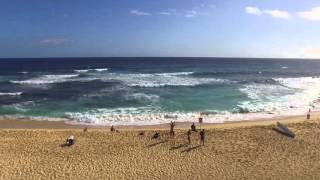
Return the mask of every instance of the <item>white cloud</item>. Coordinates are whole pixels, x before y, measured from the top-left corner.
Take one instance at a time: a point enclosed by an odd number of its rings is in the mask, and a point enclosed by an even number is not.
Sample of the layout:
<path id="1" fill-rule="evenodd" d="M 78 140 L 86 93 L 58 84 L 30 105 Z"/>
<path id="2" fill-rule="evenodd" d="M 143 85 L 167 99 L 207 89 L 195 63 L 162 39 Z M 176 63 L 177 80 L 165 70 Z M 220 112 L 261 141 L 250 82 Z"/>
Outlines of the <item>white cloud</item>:
<path id="1" fill-rule="evenodd" d="M 262 14 L 262 12 L 259 8 L 255 7 L 251 7 L 249 6 L 245 8 L 245 11 L 249 14 L 258 15 Z"/>
<path id="2" fill-rule="evenodd" d="M 285 19 L 289 19 L 291 18 L 290 14 L 286 11 L 283 11 L 275 9 L 276 10 L 264 10 L 263 12 L 270 15 L 275 18 Z"/>
<path id="3" fill-rule="evenodd" d="M 305 58 L 309 58 L 320 59 L 320 48 L 306 48 L 304 49 L 303 50 L 303 54 Z"/>
<path id="4" fill-rule="evenodd" d="M 315 21 L 320 21 L 320 7 L 316 7 L 312 8 L 310 11 L 306 11 L 298 12 L 297 15 L 301 18 L 302 18 L 306 20 Z"/>
<path id="5" fill-rule="evenodd" d="M 246 13 L 254 15 L 259 15 L 266 14 L 272 16 L 274 18 L 278 18 L 287 20 L 291 18 L 291 16 L 289 12 L 276 9 L 268 9 L 262 10 L 257 7 L 249 6 L 245 8 Z"/>
<path id="6" fill-rule="evenodd" d="M 129 11 L 131 12 L 129 13 L 139 16 L 150 16 L 151 14 L 147 12 L 142 11 L 134 9 Z"/>
<path id="7" fill-rule="evenodd" d="M 68 39 L 58 38 L 50 38 L 48 39 L 44 39 L 40 40 L 40 44 L 46 45 L 49 46 L 55 46 L 64 45 L 70 42 Z"/>
<path id="8" fill-rule="evenodd" d="M 193 10 L 189 11 L 187 11 L 186 15 L 185 13 L 185 17 L 189 18 L 193 18 L 193 17 L 197 16 L 197 12 Z"/>
<path id="9" fill-rule="evenodd" d="M 170 12 L 165 11 L 158 13 L 161 15 L 165 15 L 168 16 L 173 14 Z"/>

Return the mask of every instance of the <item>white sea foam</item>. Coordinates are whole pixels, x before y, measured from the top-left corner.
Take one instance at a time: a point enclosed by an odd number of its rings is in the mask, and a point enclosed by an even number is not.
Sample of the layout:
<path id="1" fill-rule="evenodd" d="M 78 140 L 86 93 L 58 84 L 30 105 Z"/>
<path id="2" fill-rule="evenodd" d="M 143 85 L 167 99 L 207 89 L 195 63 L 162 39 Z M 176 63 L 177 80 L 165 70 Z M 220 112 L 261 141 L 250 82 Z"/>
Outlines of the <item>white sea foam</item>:
<path id="1" fill-rule="evenodd" d="M 252 100 L 244 101 L 238 104 L 240 111 L 245 112 L 270 112 L 278 114 L 290 112 L 294 114 L 293 110 L 297 112 L 307 111 L 309 107 L 318 108 L 319 104 L 318 100 L 320 92 L 320 78 L 304 77 L 299 78 L 279 78 L 273 79 L 280 83 L 279 85 L 267 84 L 250 84 L 239 90 L 248 95 L 248 97 Z"/>
<path id="2" fill-rule="evenodd" d="M 106 68 L 100 68 L 92 69 L 88 68 L 90 69 L 84 69 L 74 70 L 75 72 L 80 73 L 84 73 L 92 71 L 103 72 L 103 71 L 107 71 L 110 69 Z"/>
<path id="3" fill-rule="evenodd" d="M 141 107 L 135 108 L 131 107 L 131 108 L 100 109 L 96 109 L 84 112 L 66 113 L 66 117 L 72 121 L 66 121 L 69 123 L 76 124 L 99 125 L 105 126 L 106 125 L 150 125 L 168 123 L 171 121 L 180 122 L 197 122 L 199 117 L 199 112 L 164 112 L 158 111 L 150 107 Z M 260 119 L 268 119 L 276 117 L 284 116 L 301 115 L 306 111 L 300 111 L 303 109 L 294 109 L 290 111 L 284 111 L 272 113 L 268 112 L 250 113 L 232 113 L 224 111 L 201 116 L 204 118 L 204 123 L 223 123 L 233 121 L 255 120 Z"/>
<path id="4" fill-rule="evenodd" d="M 195 86 L 204 84 L 221 83 L 227 83 L 231 82 L 230 80 L 213 78 L 204 78 L 192 77 L 193 72 L 177 72 L 173 73 L 139 73 L 135 74 L 115 73 L 92 74 L 90 77 L 82 77 L 77 74 L 50 75 L 44 75 L 37 77 L 25 80 L 19 81 L 9 81 L 13 83 L 24 84 L 32 84 L 39 85 L 46 84 L 59 83 L 71 81 L 79 81 L 86 82 L 95 80 L 108 81 L 118 81 L 123 83 L 124 85 L 134 87 L 152 87 L 175 86 Z M 94 69 L 100 72 L 108 69 Z M 83 71 L 83 72 L 88 70 L 77 70 L 78 72 Z"/>
<path id="5" fill-rule="evenodd" d="M 83 123 L 95 125 L 146 125 L 166 123 L 172 120 L 176 120 L 177 121 L 181 120 L 194 119 L 196 118 L 196 113 L 162 113 L 153 107 L 131 107 L 129 108 L 122 108 L 108 109 L 104 108 L 91 110 L 86 112 L 66 113 L 66 117 L 74 121 L 74 123 Z"/>
<path id="6" fill-rule="evenodd" d="M 16 103 L 8 105 L 3 105 L 2 107 L 8 108 L 12 108 L 18 111 L 23 112 L 27 112 L 31 107 L 35 105 L 35 102 L 33 101 L 26 101 L 24 102 Z"/>
<path id="7" fill-rule="evenodd" d="M 156 73 L 156 75 L 163 76 L 185 76 L 194 74 L 194 72 L 173 72 L 171 73 Z"/>
<path id="8" fill-rule="evenodd" d="M 78 77 L 78 74 L 64 74 L 62 75 L 43 75 L 39 77 L 34 78 L 26 80 L 18 81 L 11 81 L 9 82 L 20 84 L 34 84 L 38 85 L 45 84 L 60 83 L 74 80 L 72 78 Z"/>
<path id="9" fill-rule="evenodd" d="M 125 85 L 135 87 L 153 87 L 174 86 L 194 86 L 204 84 L 219 83 L 223 83 L 230 82 L 229 80 L 212 78 L 198 78 L 187 76 L 191 74 L 190 72 L 181 72 L 179 73 L 168 73 L 146 74 L 125 74 L 111 73 L 101 76 L 101 80 L 106 81 L 115 80 L 123 82 Z"/>
<path id="10" fill-rule="evenodd" d="M 105 71 L 108 71 L 108 68 L 95 68 L 97 69 L 92 69 L 99 72 Z"/>
<path id="11" fill-rule="evenodd" d="M 75 72 L 80 73 L 85 73 L 89 71 L 89 69 L 84 69 L 86 70 L 74 70 Z"/>
<path id="12" fill-rule="evenodd" d="M 160 97 L 158 95 L 152 94 L 138 93 L 134 93 L 132 94 L 128 94 L 123 97 L 127 100 L 138 100 L 140 102 L 156 102 L 158 101 Z"/>
<path id="13" fill-rule="evenodd" d="M 19 96 L 24 92 L 0 92 L 0 96 Z"/>

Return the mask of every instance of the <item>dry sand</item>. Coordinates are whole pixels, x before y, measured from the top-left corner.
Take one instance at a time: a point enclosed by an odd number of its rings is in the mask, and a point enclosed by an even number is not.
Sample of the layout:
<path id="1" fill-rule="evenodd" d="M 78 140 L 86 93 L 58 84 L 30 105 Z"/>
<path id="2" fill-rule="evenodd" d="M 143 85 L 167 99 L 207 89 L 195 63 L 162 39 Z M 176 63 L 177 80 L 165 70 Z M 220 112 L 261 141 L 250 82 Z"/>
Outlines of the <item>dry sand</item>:
<path id="1" fill-rule="evenodd" d="M 273 129 L 277 120 L 231 123 L 220 125 L 205 125 L 206 133 L 206 141 L 205 146 L 199 146 L 199 138 L 198 133 L 192 133 L 192 144 L 187 146 L 185 131 L 186 123 L 180 125 L 174 138 L 168 137 L 168 131 L 161 128 L 165 125 L 160 126 L 161 140 L 151 140 L 150 138 L 155 131 L 156 127 L 144 127 L 145 136 L 141 137 L 138 135 L 139 131 L 126 128 L 114 133 L 109 132 L 109 129 L 90 129 L 85 133 L 80 129 L 72 129 L 68 126 L 64 129 L 45 129 L 48 125 L 36 123 L 33 129 L 24 129 L 20 123 L 28 123 L 30 128 L 35 122 L 14 121 L 10 120 L 18 129 L 12 129 L 3 119 L 0 124 L 6 124 L 0 131 L 0 179 L 220 179 L 320 179 L 320 124 L 319 115 L 313 115 L 312 120 L 306 121 L 304 117 L 287 118 L 281 121 L 296 133 L 296 137 L 292 139 L 277 132 Z M 71 133 L 76 139 L 76 144 L 71 147 L 59 147 Z M 49 126 L 54 128 L 54 124 Z"/>

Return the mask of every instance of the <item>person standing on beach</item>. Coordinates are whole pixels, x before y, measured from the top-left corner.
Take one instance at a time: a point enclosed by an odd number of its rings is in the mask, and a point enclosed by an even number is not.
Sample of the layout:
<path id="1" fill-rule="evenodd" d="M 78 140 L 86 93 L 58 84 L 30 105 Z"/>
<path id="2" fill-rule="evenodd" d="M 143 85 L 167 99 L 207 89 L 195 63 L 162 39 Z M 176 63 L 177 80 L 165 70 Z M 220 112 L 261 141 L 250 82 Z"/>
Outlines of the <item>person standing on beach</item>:
<path id="1" fill-rule="evenodd" d="M 204 146 L 205 136 L 205 132 L 203 128 L 200 132 L 200 144 Z"/>
<path id="2" fill-rule="evenodd" d="M 187 133 L 188 144 L 190 145 L 191 143 L 191 130 L 188 130 Z"/>
<path id="3" fill-rule="evenodd" d="M 307 120 L 309 120 L 311 115 L 310 116 L 311 110 L 310 108 L 307 114 Z"/>
<path id="4" fill-rule="evenodd" d="M 191 130 L 194 132 L 196 132 L 196 130 L 197 132 L 196 127 L 194 122 L 191 126 Z"/>
<path id="5" fill-rule="evenodd" d="M 115 130 L 114 126 L 112 125 L 110 129 L 111 132 L 114 132 Z"/>
<path id="6" fill-rule="evenodd" d="M 175 135 L 174 129 L 175 125 L 175 124 L 176 123 L 171 121 L 170 126 L 170 135 L 173 136 Z"/>

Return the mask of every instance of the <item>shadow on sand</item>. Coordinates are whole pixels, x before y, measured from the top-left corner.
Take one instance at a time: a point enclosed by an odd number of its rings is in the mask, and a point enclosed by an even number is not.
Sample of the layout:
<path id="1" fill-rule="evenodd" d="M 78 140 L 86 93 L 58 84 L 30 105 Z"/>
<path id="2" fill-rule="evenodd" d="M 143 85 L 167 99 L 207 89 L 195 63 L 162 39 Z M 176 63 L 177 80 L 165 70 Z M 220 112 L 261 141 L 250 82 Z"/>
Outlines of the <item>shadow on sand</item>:
<path id="1" fill-rule="evenodd" d="M 181 153 L 188 152 L 189 152 L 196 149 L 201 147 L 201 145 L 196 145 L 198 146 L 191 147 L 182 151 L 181 152 Z"/>
<path id="2" fill-rule="evenodd" d="M 168 140 L 163 140 L 149 145 L 146 147 L 150 148 L 160 144 L 168 142 Z"/>
<path id="3" fill-rule="evenodd" d="M 59 146 L 63 148 L 64 147 L 71 147 L 73 145 L 69 145 L 65 143 L 66 144 L 62 144 Z"/>
<path id="4" fill-rule="evenodd" d="M 180 148 L 188 146 L 188 143 L 184 143 L 186 144 L 180 144 L 176 146 L 171 147 L 170 150 L 173 150 L 180 149 Z"/>
<path id="5" fill-rule="evenodd" d="M 272 130 L 278 133 L 288 137 L 290 138 L 294 138 L 294 137 L 282 131 L 277 128 L 272 128 Z"/>

